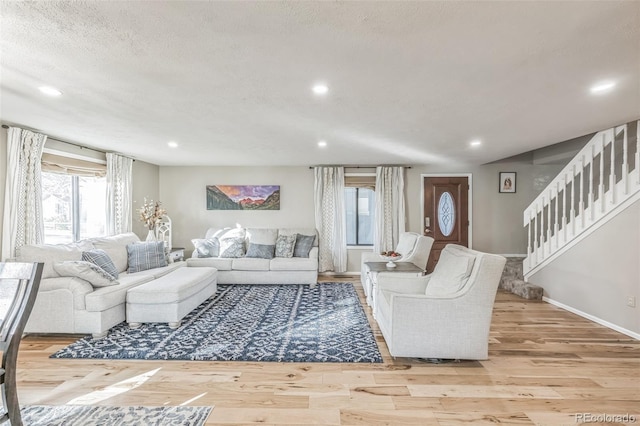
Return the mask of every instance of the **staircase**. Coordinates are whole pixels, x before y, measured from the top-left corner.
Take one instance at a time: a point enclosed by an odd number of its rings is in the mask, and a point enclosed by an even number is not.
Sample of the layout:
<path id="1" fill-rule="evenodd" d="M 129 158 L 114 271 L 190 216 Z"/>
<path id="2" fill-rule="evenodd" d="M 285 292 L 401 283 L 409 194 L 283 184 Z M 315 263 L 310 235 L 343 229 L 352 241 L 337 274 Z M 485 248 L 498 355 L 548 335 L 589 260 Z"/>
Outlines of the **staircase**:
<path id="1" fill-rule="evenodd" d="M 528 240 L 527 256 L 523 263 L 523 274 L 525 280 L 545 265 L 567 250 L 624 209 L 640 198 L 640 120 L 598 132 L 524 211 L 524 226 L 527 230 Z"/>

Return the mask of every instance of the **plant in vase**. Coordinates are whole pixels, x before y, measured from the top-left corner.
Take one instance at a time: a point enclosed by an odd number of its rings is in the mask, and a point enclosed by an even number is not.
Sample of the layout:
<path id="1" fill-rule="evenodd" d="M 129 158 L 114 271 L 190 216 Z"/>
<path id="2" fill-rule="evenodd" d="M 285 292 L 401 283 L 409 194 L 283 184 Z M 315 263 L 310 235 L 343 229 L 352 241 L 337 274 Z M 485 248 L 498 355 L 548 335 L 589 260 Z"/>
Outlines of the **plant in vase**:
<path id="1" fill-rule="evenodd" d="M 148 201 L 144 197 L 144 203 L 138 211 L 139 215 L 139 219 L 143 222 L 148 229 L 148 234 L 146 240 L 151 241 L 156 239 L 155 233 L 155 229 L 157 225 L 160 221 L 162 217 L 166 214 L 166 210 L 161 207 L 161 202 L 159 201 L 154 202 L 153 200 Z"/>

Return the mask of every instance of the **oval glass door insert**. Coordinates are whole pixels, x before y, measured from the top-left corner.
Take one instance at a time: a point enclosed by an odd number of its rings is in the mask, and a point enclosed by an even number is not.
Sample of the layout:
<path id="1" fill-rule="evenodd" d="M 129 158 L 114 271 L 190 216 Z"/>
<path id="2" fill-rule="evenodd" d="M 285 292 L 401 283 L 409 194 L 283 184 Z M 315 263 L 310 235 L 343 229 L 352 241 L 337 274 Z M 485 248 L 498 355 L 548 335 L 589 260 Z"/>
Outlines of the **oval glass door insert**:
<path id="1" fill-rule="evenodd" d="M 450 236 L 453 231 L 454 227 L 455 219 L 455 211 L 453 199 L 451 192 L 444 192 L 440 197 L 438 204 L 438 221 L 439 227 L 441 231 L 444 236 Z"/>

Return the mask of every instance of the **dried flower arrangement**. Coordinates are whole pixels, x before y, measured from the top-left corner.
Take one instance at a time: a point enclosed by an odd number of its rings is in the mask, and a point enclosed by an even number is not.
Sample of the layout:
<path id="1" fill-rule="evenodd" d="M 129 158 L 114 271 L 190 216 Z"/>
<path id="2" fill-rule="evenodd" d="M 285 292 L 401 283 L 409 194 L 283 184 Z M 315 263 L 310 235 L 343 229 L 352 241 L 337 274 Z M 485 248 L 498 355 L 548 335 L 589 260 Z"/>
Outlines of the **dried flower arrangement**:
<path id="1" fill-rule="evenodd" d="M 161 207 L 161 202 L 159 201 L 154 202 L 153 200 L 147 201 L 146 196 L 144 199 L 144 203 L 138 211 L 140 220 L 144 223 L 150 231 L 155 229 L 156 225 L 160 222 L 161 218 L 166 214 L 166 210 Z"/>

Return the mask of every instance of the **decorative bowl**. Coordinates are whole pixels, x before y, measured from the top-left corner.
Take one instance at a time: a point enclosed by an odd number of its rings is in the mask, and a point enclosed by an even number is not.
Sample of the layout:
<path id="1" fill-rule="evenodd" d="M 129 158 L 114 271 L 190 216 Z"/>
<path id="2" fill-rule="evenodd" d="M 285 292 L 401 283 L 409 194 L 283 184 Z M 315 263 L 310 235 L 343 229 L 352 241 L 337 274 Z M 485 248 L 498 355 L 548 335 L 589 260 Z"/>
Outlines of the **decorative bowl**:
<path id="1" fill-rule="evenodd" d="M 386 267 L 389 268 L 394 268 L 396 267 L 395 262 L 400 261 L 402 258 L 402 256 L 385 256 L 381 255 L 381 258 L 386 261 L 387 261 Z"/>

